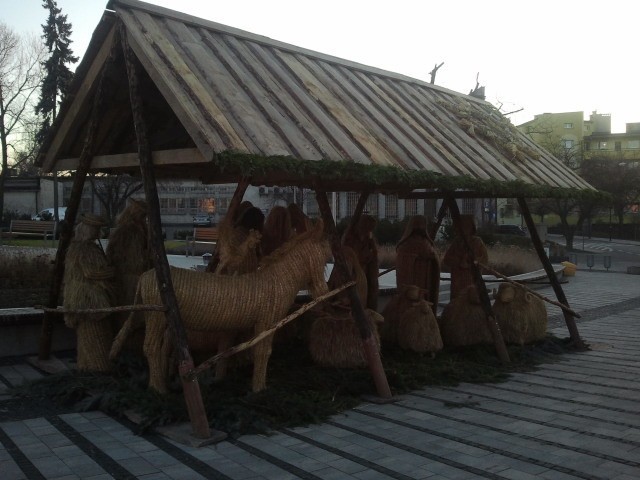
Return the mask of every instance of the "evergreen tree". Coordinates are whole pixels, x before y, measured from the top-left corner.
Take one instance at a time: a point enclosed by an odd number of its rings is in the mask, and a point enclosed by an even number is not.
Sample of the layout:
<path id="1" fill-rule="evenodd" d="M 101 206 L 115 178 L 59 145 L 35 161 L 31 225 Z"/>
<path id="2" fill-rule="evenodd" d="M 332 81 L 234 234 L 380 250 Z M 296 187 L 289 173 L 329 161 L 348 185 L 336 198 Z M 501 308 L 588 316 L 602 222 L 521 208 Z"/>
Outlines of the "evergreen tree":
<path id="1" fill-rule="evenodd" d="M 43 0 L 43 8 L 49 12 L 46 24 L 42 25 L 45 44 L 50 54 L 48 58 L 43 65 L 46 71 L 46 75 L 44 79 L 39 102 L 36 106 L 36 113 L 41 114 L 43 118 L 42 126 L 37 137 L 39 142 L 43 141 L 57 114 L 57 107 L 66 93 L 73 75 L 67 65 L 76 63 L 78 59 L 70 48 L 72 28 L 72 24 L 67 21 L 67 15 L 61 15 L 61 9 L 57 7 L 56 0 Z"/>

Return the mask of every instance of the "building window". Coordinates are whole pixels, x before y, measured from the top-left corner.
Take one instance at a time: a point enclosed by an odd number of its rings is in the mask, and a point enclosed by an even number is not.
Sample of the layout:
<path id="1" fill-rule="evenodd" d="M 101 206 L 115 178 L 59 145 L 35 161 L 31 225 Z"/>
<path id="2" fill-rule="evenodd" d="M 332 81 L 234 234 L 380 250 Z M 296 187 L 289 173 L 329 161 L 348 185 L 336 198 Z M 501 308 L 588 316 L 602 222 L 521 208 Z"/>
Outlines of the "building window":
<path id="1" fill-rule="evenodd" d="M 627 143 L 627 148 L 630 149 L 640 149 L 640 140 L 629 140 Z"/>
<path id="2" fill-rule="evenodd" d="M 475 212 L 475 199 L 471 198 L 464 198 L 462 202 L 462 214 L 474 214 Z"/>
<path id="3" fill-rule="evenodd" d="M 385 218 L 392 221 L 398 219 L 398 199 L 397 195 L 385 195 Z"/>
<path id="4" fill-rule="evenodd" d="M 598 149 L 602 150 L 606 150 L 609 149 L 608 142 L 604 141 L 600 141 L 599 143 L 598 141 Z"/>
<path id="5" fill-rule="evenodd" d="M 346 210 L 347 216 L 353 216 L 359 196 L 360 195 L 356 192 L 348 192 L 347 195 L 347 203 Z"/>
<path id="6" fill-rule="evenodd" d="M 405 199 L 405 217 L 418 215 L 418 200 L 416 199 Z"/>
<path id="7" fill-rule="evenodd" d="M 564 128 L 567 129 L 573 129 L 573 123 L 564 123 Z"/>
<path id="8" fill-rule="evenodd" d="M 562 143 L 565 149 L 572 149 L 574 146 L 574 140 L 562 140 Z"/>
<path id="9" fill-rule="evenodd" d="M 366 203 L 364 208 L 364 212 L 373 217 L 376 218 L 378 217 L 378 194 L 369 195 Z"/>
<path id="10" fill-rule="evenodd" d="M 615 144 L 615 151 L 620 151 L 622 150 L 621 143 L 620 141 L 616 141 Z"/>
<path id="11" fill-rule="evenodd" d="M 589 151 L 590 149 L 590 143 L 588 142 L 584 142 L 584 149 L 585 151 Z"/>

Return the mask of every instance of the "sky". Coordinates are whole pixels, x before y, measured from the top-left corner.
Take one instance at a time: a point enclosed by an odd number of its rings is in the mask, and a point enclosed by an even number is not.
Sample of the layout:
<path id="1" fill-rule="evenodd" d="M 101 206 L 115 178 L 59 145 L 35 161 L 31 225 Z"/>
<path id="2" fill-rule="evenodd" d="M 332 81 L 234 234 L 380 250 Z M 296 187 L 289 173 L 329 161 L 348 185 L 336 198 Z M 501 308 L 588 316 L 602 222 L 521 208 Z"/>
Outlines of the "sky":
<path id="1" fill-rule="evenodd" d="M 482 2 L 467 0 L 226 0 L 149 0 L 154 4 L 313 50 L 428 81 L 435 65 L 444 62 L 437 73 L 435 84 L 466 94 L 476 86 L 476 78 L 481 86 L 485 86 L 486 98 L 504 113 L 522 110 L 507 116 L 517 125 L 533 119 L 535 114 L 582 111 L 587 119 L 593 111 L 612 116 L 613 133 L 625 132 L 625 123 L 640 122 L 638 39 L 639 1 L 611 0 L 605 3 L 593 0 L 538 0 L 534 2 L 514 0 L 486 0 Z M 107 0 L 57 0 L 57 4 L 73 27 L 71 49 L 81 58 L 107 4 Z M 47 15 L 40 0 L 0 0 L 0 20 L 21 34 L 41 35 Z"/>

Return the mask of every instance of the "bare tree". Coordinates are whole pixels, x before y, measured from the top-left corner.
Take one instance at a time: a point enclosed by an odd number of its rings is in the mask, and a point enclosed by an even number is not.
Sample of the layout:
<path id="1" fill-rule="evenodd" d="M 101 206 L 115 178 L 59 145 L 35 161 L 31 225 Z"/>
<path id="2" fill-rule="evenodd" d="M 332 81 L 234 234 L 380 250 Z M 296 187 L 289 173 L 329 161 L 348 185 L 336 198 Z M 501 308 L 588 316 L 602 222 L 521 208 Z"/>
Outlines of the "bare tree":
<path id="1" fill-rule="evenodd" d="M 15 163 L 16 154 L 19 150 L 19 146 L 33 121 L 33 104 L 37 97 L 36 93 L 43 78 L 42 61 L 44 53 L 44 46 L 35 36 L 22 38 L 5 24 L 0 22 L 0 139 L 1 159 L 0 184 L 0 213 L 4 211 L 4 188 L 10 162 Z"/>
<path id="2" fill-rule="evenodd" d="M 624 224 L 624 216 L 629 210 L 631 206 L 640 203 L 640 169 L 625 161 L 622 156 L 605 156 L 603 157 L 594 157 L 584 160 L 581 169 L 581 175 L 594 186 L 600 190 L 607 192 L 611 196 L 608 204 L 612 209 L 618 221 L 619 229 Z"/>
<path id="3" fill-rule="evenodd" d="M 104 209 L 109 225 L 113 225 L 117 214 L 124 209 L 127 199 L 134 193 L 141 189 L 143 185 L 140 179 L 132 177 L 126 174 L 110 175 L 90 174 L 89 178 L 93 191 Z"/>
<path id="4" fill-rule="evenodd" d="M 584 222 L 591 219 L 598 206 L 593 200 L 586 200 L 579 198 L 556 198 L 546 201 L 543 206 L 559 216 L 562 234 L 565 238 L 567 248 L 572 249 L 576 232 L 582 231 Z M 583 157 L 583 151 L 581 142 L 570 147 L 565 143 L 560 135 L 556 133 L 553 125 L 549 122 L 542 121 L 537 124 L 528 126 L 526 133 L 539 145 L 545 149 L 572 170 L 579 171 Z M 573 217 L 577 220 L 574 224 L 568 220 Z"/>

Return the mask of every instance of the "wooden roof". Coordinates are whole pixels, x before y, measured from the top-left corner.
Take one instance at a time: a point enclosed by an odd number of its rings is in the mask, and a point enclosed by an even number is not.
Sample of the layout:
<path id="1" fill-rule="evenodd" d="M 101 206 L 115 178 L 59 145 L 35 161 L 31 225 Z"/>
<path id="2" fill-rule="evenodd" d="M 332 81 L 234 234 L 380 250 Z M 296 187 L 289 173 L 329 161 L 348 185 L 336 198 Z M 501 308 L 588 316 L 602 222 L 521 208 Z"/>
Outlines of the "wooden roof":
<path id="1" fill-rule="evenodd" d="M 157 175 L 219 183 L 236 181 L 239 174 L 250 175 L 254 184 L 317 186 L 327 190 L 371 190 L 408 192 L 414 189 L 464 189 L 482 196 L 552 196 L 593 189 L 583 179 L 525 136 L 488 102 L 408 77 L 304 49 L 295 46 L 135 0 L 111 0 L 107 10 L 78 69 L 72 89 L 54 125 L 53 132 L 39 156 L 45 171 L 75 169 L 84 143 L 88 116 L 99 73 L 107 60 L 112 43 L 118 39 L 117 23 L 123 23 L 131 48 L 143 67 L 142 79 L 147 117 Z M 121 53 L 114 58 L 108 75 L 105 113 L 101 116 L 92 169 L 104 171 L 135 171 L 138 164 L 124 63 Z"/>

